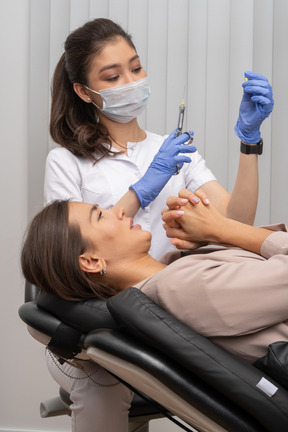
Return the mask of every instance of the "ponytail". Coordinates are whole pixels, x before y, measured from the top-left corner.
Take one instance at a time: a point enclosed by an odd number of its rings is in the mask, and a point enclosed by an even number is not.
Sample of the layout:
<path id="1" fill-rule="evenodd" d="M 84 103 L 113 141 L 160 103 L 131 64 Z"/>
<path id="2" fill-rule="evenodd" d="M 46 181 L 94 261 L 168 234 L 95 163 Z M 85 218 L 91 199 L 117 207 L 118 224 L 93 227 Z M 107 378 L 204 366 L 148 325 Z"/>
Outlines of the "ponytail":
<path id="1" fill-rule="evenodd" d="M 50 132 L 54 141 L 69 150 L 74 154 L 86 157 L 96 161 L 106 156 L 111 156 L 118 153 L 111 150 L 112 142 L 106 127 L 98 122 L 97 110 L 92 105 L 85 102 L 74 92 L 73 83 L 87 85 L 87 76 L 90 70 L 92 62 L 96 55 L 99 55 L 107 43 L 122 38 L 134 49 L 135 48 L 130 35 L 123 30 L 119 25 L 109 19 L 99 18 L 88 22 L 70 34 L 65 43 L 65 52 L 60 59 L 54 73 L 52 84 L 52 104 L 51 109 Z"/>
<path id="2" fill-rule="evenodd" d="M 73 88 L 73 85 L 69 79 L 65 64 L 65 52 L 61 57 L 56 67 L 53 78 L 51 92 L 52 96 L 52 100 L 50 120 L 50 132 L 51 136 L 55 142 L 63 146 L 76 155 L 87 157 L 95 161 L 115 153 L 110 151 L 111 145 L 111 140 L 107 128 L 101 124 L 97 124 L 97 114 L 96 109 L 89 104 L 85 103 L 76 93 Z M 103 142 L 110 144 L 110 148 L 103 146 Z"/>

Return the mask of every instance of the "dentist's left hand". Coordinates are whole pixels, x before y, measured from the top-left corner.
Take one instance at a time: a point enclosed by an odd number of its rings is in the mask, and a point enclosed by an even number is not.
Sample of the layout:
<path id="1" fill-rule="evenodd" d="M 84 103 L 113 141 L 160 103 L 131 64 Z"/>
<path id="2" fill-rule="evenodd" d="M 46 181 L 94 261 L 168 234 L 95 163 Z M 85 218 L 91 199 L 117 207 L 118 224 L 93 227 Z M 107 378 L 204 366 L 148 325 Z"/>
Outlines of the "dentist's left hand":
<path id="1" fill-rule="evenodd" d="M 155 156 L 143 177 L 129 188 L 134 190 L 137 195 L 141 205 L 142 210 L 155 199 L 166 184 L 174 174 L 178 173 L 185 163 L 190 163 L 191 159 L 183 154 L 181 153 L 192 153 L 197 150 L 195 146 L 183 144 L 190 138 L 188 133 L 184 133 L 176 137 L 176 130 L 174 130 L 166 139 Z M 190 132 L 192 136 L 194 132 Z"/>
<path id="2" fill-rule="evenodd" d="M 264 119 L 268 117 L 272 111 L 274 104 L 272 88 L 265 76 L 257 73 L 247 71 L 245 74 L 246 81 L 242 84 L 243 90 L 243 97 L 240 106 L 237 123 L 234 129 L 237 136 L 244 142 L 250 144 L 255 144 L 259 142 L 261 136 L 260 131 L 260 127 Z"/>

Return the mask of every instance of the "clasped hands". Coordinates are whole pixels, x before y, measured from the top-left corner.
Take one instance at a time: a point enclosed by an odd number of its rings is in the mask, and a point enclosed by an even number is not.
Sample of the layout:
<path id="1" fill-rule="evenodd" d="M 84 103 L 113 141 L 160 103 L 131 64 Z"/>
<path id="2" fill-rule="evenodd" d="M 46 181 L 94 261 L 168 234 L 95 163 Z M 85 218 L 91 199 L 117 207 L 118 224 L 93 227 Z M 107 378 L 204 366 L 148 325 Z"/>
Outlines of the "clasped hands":
<path id="1" fill-rule="evenodd" d="M 202 192 L 193 193 L 183 188 L 179 193 L 178 197 L 170 196 L 166 203 L 168 208 L 162 211 L 163 226 L 166 231 L 167 237 L 172 238 L 171 243 L 179 249 L 192 249 L 209 244 L 221 244 L 222 236 L 225 230 L 226 218 L 218 212 L 214 206 L 209 201 L 208 197 Z"/>

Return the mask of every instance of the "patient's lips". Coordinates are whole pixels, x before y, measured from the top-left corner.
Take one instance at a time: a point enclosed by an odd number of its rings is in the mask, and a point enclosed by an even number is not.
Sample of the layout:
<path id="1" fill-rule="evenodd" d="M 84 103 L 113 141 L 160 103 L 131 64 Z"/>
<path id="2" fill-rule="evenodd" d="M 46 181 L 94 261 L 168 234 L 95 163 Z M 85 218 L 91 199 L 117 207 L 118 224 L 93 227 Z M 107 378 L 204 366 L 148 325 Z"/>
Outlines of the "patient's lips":
<path id="1" fill-rule="evenodd" d="M 141 226 L 142 225 L 137 224 L 133 225 L 133 220 L 131 217 L 130 222 L 130 229 L 133 230 L 138 229 L 142 229 Z"/>
<path id="2" fill-rule="evenodd" d="M 141 226 L 142 225 L 137 224 L 136 225 L 132 225 L 131 229 L 134 230 L 139 229 L 137 230 L 141 229 L 140 230 L 142 229 Z"/>

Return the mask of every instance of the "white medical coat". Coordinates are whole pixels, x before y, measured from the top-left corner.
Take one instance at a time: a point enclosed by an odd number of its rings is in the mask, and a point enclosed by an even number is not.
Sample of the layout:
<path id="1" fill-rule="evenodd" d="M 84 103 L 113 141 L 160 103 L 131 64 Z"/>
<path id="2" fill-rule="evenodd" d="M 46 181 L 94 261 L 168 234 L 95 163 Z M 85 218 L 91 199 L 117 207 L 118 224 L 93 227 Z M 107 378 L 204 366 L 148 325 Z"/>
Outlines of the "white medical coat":
<path id="1" fill-rule="evenodd" d="M 128 143 L 128 156 L 119 153 L 116 157 L 106 157 L 94 164 L 92 160 L 82 157 L 73 155 L 70 151 L 62 147 L 57 147 L 49 152 L 46 162 L 44 193 L 45 204 L 57 199 L 69 199 L 73 201 L 81 201 L 98 205 L 102 208 L 107 208 L 113 206 L 128 190 L 130 185 L 138 181 L 145 173 L 155 155 L 166 137 L 147 132 L 146 140 L 136 143 Z M 161 210 L 166 207 L 166 200 L 169 195 L 177 195 L 182 188 L 187 188 L 193 192 L 207 182 L 216 179 L 207 167 L 205 161 L 197 151 L 189 155 L 193 161 L 189 164 L 185 163 L 179 174 L 172 177 L 156 199 L 144 210 L 140 209 L 134 218 L 134 224 L 140 224 L 143 230 L 149 230 L 152 234 L 152 240 L 150 252 L 153 257 L 158 258 L 166 252 L 174 249 L 166 235 L 162 225 Z"/>

